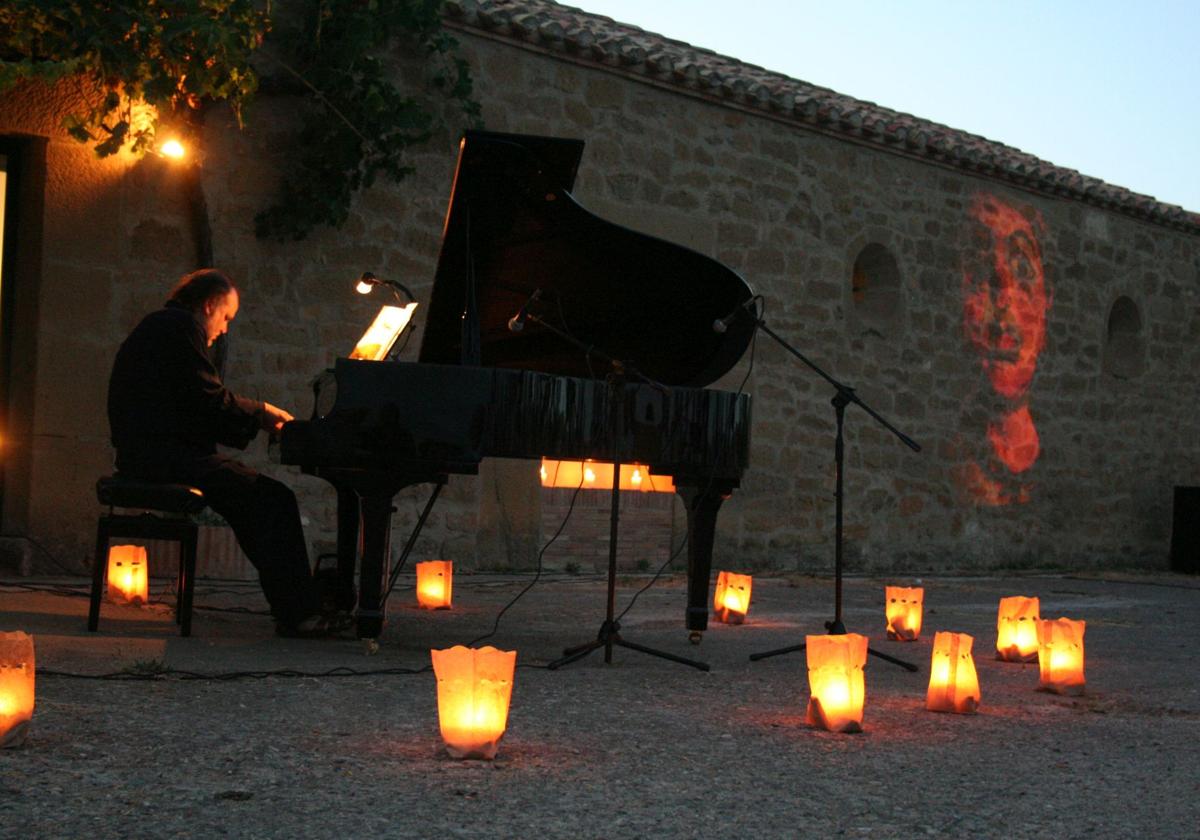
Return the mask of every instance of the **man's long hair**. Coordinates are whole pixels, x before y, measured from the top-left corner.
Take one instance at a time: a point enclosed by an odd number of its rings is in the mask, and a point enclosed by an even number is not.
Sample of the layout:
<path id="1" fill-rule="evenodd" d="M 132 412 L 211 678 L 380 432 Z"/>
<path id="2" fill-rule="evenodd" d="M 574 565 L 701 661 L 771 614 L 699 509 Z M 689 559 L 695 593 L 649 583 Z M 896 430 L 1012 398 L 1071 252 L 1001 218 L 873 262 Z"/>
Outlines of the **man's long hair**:
<path id="1" fill-rule="evenodd" d="M 171 291 L 167 301 L 194 311 L 200 311 L 208 301 L 222 298 L 232 291 L 236 291 L 236 287 L 230 278 L 219 269 L 207 268 L 192 272 L 182 277 Z"/>

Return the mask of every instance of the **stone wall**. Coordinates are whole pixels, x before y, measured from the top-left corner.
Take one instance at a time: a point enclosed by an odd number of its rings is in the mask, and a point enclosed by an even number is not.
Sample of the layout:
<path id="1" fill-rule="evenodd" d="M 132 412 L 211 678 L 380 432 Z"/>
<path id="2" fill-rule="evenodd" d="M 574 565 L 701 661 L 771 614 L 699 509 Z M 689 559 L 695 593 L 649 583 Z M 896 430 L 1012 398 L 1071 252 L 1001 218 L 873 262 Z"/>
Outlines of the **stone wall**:
<path id="1" fill-rule="evenodd" d="M 576 491 L 562 488 L 544 488 L 541 494 L 542 534 L 548 543 L 562 526 L 562 534 L 549 545 L 543 557 L 543 568 L 570 572 L 603 573 L 607 572 L 611 526 L 611 492 L 598 490 L 581 490 L 572 510 L 571 500 Z M 655 572 L 671 561 L 673 569 L 686 567 L 686 549 L 683 543 L 687 528 L 686 512 L 675 494 L 622 492 L 618 514 L 617 567 L 624 572 Z"/>
<path id="2" fill-rule="evenodd" d="M 821 135 L 607 73 L 496 44 L 478 43 L 472 47 L 490 128 L 586 138 L 577 192 L 583 204 L 605 218 L 709 252 L 742 274 L 766 299 L 766 321 L 812 360 L 854 387 L 868 404 L 923 446 L 914 454 L 856 406 L 847 410 L 845 493 L 847 558 L 854 569 L 976 569 L 997 566 L 1165 564 L 1172 486 L 1200 481 L 1198 423 L 1184 394 L 1196 394 L 1199 326 L 1200 240 L 1195 236 Z M 717 559 L 758 567 L 822 569 L 832 558 L 834 417 L 829 386 L 765 338 L 741 366 L 713 387 L 735 389 L 745 376 L 754 401 L 752 469 L 721 515 Z M 1043 349 L 1026 400 L 1040 439 L 1040 458 L 1012 480 L 1027 488 L 1003 504 L 991 504 L 972 488 L 966 467 L 989 454 L 987 430 L 999 402 L 964 328 L 964 274 L 979 258 L 978 227 L 971 210 L 980 195 L 993 196 L 1038 224 L 1041 261 L 1050 298 Z M 1141 330 L 1129 343 L 1136 373 L 1117 375 L 1105 367 L 1110 313 L 1119 298 L 1129 298 L 1140 316 Z M 870 280 L 859 303 L 852 290 L 855 262 L 877 245 L 893 260 L 895 277 Z"/>
<path id="3" fill-rule="evenodd" d="M 489 129 L 585 139 L 575 197 L 608 221 L 666 238 L 721 259 L 764 296 L 766 323 L 922 446 L 915 454 L 856 405 L 846 411 L 845 523 L 848 568 L 855 571 L 976 570 L 995 567 L 1166 566 L 1173 485 L 1200 483 L 1200 426 L 1194 408 L 1200 368 L 1200 237 L 1069 200 L 1026 191 L 950 167 L 874 148 L 563 56 L 468 32 L 461 35 Z M 44 94 L 0 101 L 0 132 L 48 136 L 45 228 L 35 354 L 36 388 L 31 437 L 21 441 L 34 465 L 24 487 L 6 487 L 5 532 L 24 501 L 26 531 L 74 566 L 85 565 L 96 511 L 91 484 L 110 464 L 103 409 L 108 366 L 122 337 L 195 259 L 179 173 L 158 160 L 98 162 L 62 134 Z M 417 174 L 400 186 L 378 186 L 357 200 L 347 226 L 286 245 L 255 241 L 251 223 L 274 184 L 273 160 L 287 153 L 289 102 L 275 100 L 256 105 L 245 133 L 218 114 L 208 122 L 202 180 L 212 217 L 215 260 L 245 286 L 227 378 L 234 389 L 307 413 L 310 377 L 350 349 L 379 302 L 351 294 L 351 280 L 364 269 L 402 280 L 427 302 L 454 163 L 456 137 L 445 133 L 414 157 Z M 751 468 L 720 516 L 715 567 L 827 570 L 832 564 L 834 414 L 825 382 L 765 337 L 715 388 L 748 390 L 754 399 Z M 478 567 L 529 567 L 566 510 L 565 493 L 538 491 L 535 464 L 485 461 L 479 477 L 454 477 L 431 518 L 416 554 Z M 990 375 L 1015 348 L 1000 345 L 984 358 L 968 338 L 968 279 L 996 269 L 983 206 L 1009 208 L 1035 239 L 1048 300 L 1037 370 L 1017 400 L 1002 397 Z M 322 482 L 273 465 L 261 440 L 247 457 L 297 487 L 315 550 L 327 551 L 333 540 L 333 495 Z M 551 564 L 594 569 L 607 524 L 607 504 L 593 498 L 577 509 Z M 622 522 L 652 568 L 679 531 L 679 505 L 657 501 L 629 507 Z M 988 435 L 1015 406 L 1037 428 L 1037 457 L 1017 473 L 1000 463 Z M 415 487 L 398 496 L 394 543 L 401 545 L 429 490 Z M 415 359 L 420 330 L 403 358 Z"/>

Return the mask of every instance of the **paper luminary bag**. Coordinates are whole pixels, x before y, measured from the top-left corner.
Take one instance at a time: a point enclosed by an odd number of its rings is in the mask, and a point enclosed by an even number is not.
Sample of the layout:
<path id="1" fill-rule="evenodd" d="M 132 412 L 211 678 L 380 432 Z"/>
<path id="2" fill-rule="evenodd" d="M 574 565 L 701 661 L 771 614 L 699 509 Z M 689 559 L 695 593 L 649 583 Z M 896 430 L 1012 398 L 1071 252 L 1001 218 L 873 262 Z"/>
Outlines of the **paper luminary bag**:
<path id="1" fill-rule="evenodd" d="M 452 604 L 453 561 L 425 561 L 416 564 L 416 589 L 418 604 L 425 609 L 450 609 Z"/>
<path id="2" fill-rule="evenodd" d="M 719 621 L 730 624 L 742 624 L 749 609 L 752 587 L 752 576 L 720 571 L 718 577 L 714 597 L 714 613 Z"/>
<path id="3" fill-rule="evenodd" d="M 1086 621 L 1061 618 L 1054 620 L 1042 620 L 1038 622 L 1039 689 L 1061 694 L 1079 695 L 1084 693 L 1085 684 L 1084 667 L 1084 635 L 1086 627 Z"/>
<path id="4" fill-rule="evenodd" d="M 107 593 L 109 600 L 115 603 L 144 604 L 148 601 L 148 561 L 146 547 L 134 545 L 114 545 L 109 548 L 107 572 Z"/>
<path id="5" fill-rule="evenodd" d="M 865 697 L 864 669 L 867 653 L 867 638 L 860 634 L 806 636 L 806 651 L 810 690 L 810 697 L 806 717 L 807 723 L 830 731 L 852 733 L 861 732 Z"/>
<path id="6" fill-rule="evenodd" d="M 906 587 L 886 586 L 885 591 L 885 613 L 887 621 L 887 637 L 892 640 L 913 641 L 919 639 L 922 623 L 923 599 L 923 587 Z"/>
<path id="7" fill-rule="evenodd" d="M 35 695 L 35 660 L 33 638 L 24 632 L 0 632 L 0 748 L 18 746 L 25 741 L 34 709 Z"/>
<path id="8" fill-rule="evenodd" d="M 449 649 L 431 651 L 432 664 L 437 682 L 439 725 L 442 737 L 450 756 L 457 758 L 494 759 L 499 742 L 506 729 L 517 651 L 502 651 L 490 646 L 479 649 L 469 648 L 460 645 Z"/>
<path id="9" fill-rule="evenodd" d="M 926 709 L 933 711 L 965 714 L 976 713 L 981 697 L 978 678 L 972 654 L 973 637 L 965 633 L 939 632 L 935 634 L 933 646 L 930 677 L 927 692 Z"/>
<path id="10" fill-rule="evenodd" d="M 1037 624 L 1040 610 L 1039 599 L 1035 597 L 1012 596 L 1000 599 L 998 611 L 996 651 L 998 660 L 1021 662 L 1031 662 L 1036 660 L 1038 652 Z"/>

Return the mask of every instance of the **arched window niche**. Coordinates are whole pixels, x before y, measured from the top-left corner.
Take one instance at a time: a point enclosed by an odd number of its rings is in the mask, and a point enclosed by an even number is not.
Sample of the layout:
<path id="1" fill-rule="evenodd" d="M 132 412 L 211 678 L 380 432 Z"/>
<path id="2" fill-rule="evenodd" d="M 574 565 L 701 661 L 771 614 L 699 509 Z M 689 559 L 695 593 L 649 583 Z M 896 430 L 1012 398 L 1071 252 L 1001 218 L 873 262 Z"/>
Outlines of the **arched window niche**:
<path id="1" fill-rule="evenodd" d="M 1107 321 L 1101 370 L 1117 379 L 1131 379 L 1141 374 L 1144 368 L 1145 348 L 1142 320 L 1139 309 L 1132 299 L 1126 296 L 1116 298 L 1110 309 Z"/>
<path id="2" fill-rule="evenodd" d="M 863 247 L 856 256 L 851 274 L 850 316 L 848 323 L 855 336 L 875 336 L 885 338 L 897 338 L 904 330 L 904 299 L 900 269 L 895 258 L 886 246 L 878 242 L 871 242 Z"/>

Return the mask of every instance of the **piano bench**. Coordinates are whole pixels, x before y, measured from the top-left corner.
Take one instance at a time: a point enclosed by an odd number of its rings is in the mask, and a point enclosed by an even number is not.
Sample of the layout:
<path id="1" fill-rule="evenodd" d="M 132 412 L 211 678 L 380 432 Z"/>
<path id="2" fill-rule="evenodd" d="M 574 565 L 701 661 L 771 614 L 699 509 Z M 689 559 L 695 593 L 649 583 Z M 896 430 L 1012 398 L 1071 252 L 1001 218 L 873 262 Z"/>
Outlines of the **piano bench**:
<path id="1" fill-rule="evenodd" d="M 176 594 L 175 618 L 182 636 L 190 636 L 198 530 L 194 517 L 208 506 L 200 489 L 186 485 L 161 483 L 113 476 L 101 477 L 96 484 L 97 499 L 107 510 L 99 515 L 89 608 L 88 631 L 97 631 L 108 562 L 109 545 L 113 538 L 176 541 L 180 547 Z M 136 512 L 116 513 L 117 508 Z"/>

